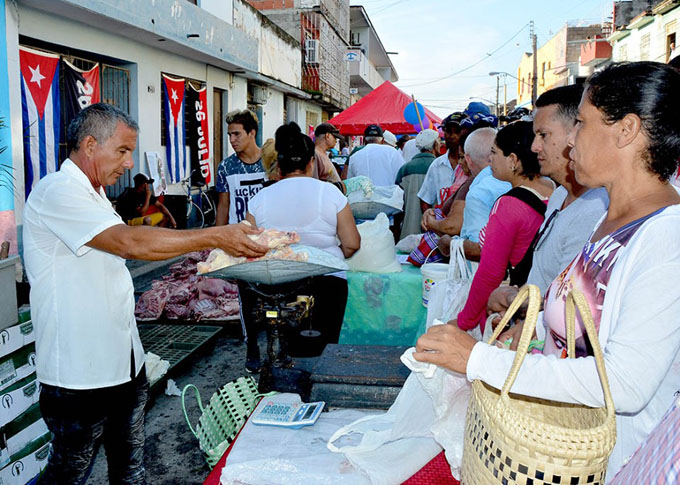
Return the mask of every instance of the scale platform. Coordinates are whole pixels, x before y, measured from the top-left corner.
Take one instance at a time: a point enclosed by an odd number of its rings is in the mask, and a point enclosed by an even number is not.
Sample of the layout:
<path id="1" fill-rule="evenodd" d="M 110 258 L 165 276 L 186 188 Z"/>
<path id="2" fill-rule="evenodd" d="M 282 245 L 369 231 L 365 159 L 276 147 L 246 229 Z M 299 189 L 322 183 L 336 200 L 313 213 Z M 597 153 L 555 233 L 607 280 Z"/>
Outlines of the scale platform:
<path id="1" fill-rule="evenodd" d="M 311 385 L 310 401 L 325 401 L 329 407 L 374 408 L 386 409 L 393 403 L 411 371 L 400 362 L 400 357 L 407 348 L 403 346 L 376 346 L 328 344 L 313 369 L 310 377 Z"/>

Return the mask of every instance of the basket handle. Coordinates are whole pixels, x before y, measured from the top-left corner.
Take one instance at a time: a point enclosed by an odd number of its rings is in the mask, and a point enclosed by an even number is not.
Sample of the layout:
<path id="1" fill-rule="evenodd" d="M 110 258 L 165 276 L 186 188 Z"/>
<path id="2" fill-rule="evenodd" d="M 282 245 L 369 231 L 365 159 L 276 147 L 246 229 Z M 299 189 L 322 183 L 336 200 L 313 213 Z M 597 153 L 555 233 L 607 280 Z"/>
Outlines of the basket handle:
<path id="1" fill-rule="evenodd" d="M 526 331 L 526 323 L 517 349 L 518 353 L 522 345 L 522 340 L 527 333 L 526 344 L 526 350 L 528 348 L 538 316 L 540 309 L 540 292 L 537 286 L 533 285 L 525 285 L 520 290 L 492 334 L 487 344 L 491 345 L 495 342 L 514 315 L 519 309 L 526 299 L 529 298 L 529 306 L 526 319 L 528 322 L 532 316 L 533 318 L 532 334 Z M 487 321 L 487 325 L 491 323 L 489 321 L 496 315 L 490 315 Z M 535 317 L 532 315 L 535 311 Z"/>
<path id="2" fill-rule="evenodd" d="M 575 343 L 575 324 L 576 320 L 575 311 L 576 306 L 580 315 L 593 350 L 596 366 L 602 387 L 605 403 L 607 410 L 607 417 L 613 419 L 615 413 L 615 409 L 610 389 L 603 356 L 597 332 L 594 323 L 590 308 L 582 292 L 578 290 L 573 290 L 567 295 L 566 306 L 567 334 L 568 344 L 571 348 L 571 352 L 568 349 L 569 357 L 573 359 Z M 571 341 L 569 341 L 569 335 L 571 332 Z"/>
<path id="3" fill-rule="evenodd" d="M 536 285 L 524 285 L 495 330 L 488 343 L 492 345 L 506 325 L 525 300 L 529 299 L 527 314 L 515 357 L 508 375 L 501 391 L 501 399 L 508 400 L 511 387 L 515 381 L 528 350 L 536 325 L 541 304 L 540 293 Z M 608 418 L 613 418 L 615 411 L 613 400 L 610 390 L 603 357 L 590 309 L 582 293 L 577 290 L 573 290 L 567 295 L 566 306 L 566 320 L 568 356 L 573 359 L 575 352 L 575 306 L 579 310 L 589 339 L 593 348 L 594 356 L 604 395 Z"/>
<path id="4" fill-rule="evenodd" d="M 182 406 L 186 422 L 192 433 L 199 440 L 199 436 L 192 426 L 191 422 L 188 416 L 186 406 L 186 400 L 185 398 L 186 394 L 190 388 L 193 388 L 196 399 L 201 413 L 203 413 L 204 409 L 202 403 L 199 391 L 196 386 L 192 384 L 187 384 L 184 388 L 182 392 Z"/>

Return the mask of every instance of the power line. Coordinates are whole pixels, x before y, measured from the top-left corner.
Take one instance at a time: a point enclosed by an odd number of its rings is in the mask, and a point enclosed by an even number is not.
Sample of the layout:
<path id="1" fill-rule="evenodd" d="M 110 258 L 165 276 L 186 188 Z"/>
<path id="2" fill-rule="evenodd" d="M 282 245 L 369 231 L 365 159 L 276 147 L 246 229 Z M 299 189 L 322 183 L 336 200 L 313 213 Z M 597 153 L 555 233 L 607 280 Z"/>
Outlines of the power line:
<path id="1" fill-rule="evenodd" d="M 426 82 L 422 83 L 400 86 L 401 87 L 406 88 L 426 85 L 438 82 L 444 80 L 449 79 L 457 75 L 467 71 L 472 68 L 486 60 L 495 54 L 508 44 L 524 30 L 529 24 L 525 24 L 522 28 L 509 39 L 499 47 L 493 51 L 487 54 L 481 59 L 465 68 L 443 77 Z"/>

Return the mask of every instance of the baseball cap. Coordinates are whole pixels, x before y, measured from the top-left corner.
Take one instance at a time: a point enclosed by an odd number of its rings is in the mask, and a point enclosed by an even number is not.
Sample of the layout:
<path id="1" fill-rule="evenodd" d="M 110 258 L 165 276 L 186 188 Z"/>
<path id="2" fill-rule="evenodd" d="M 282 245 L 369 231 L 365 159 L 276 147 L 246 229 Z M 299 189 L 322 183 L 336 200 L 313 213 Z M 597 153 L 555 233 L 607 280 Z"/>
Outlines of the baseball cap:
<path id="1" fill-rule="evenodd" d="M 147 183 L 152 184 L 154 181 L 154 179 L 147 177 L 145 174 L 141 173 L 137 173 L 133 178 L 134 182 L 136 186 L 142 185 L 143 183 Z"/>
<path id="2" fill-rule="evenodd" d="M 466 114 L 469 116 L 473 116 L 475 114 L 480 114 L 486 116 L 492 115 L 488 106 L 480 102 L 470 102 L 464 112 Z"/>
<path id="3" fill-rule="evenodd" d="M 315 137 L 317 137 L 330 133 L 337 137 L 341 137 L 340 132 L 337 127 L 330 123 L 325 122 L 320 124 L 316 127 L 314 133 Z"/>
<path id="4" fill-rule="evenodd" d="M 437 131 L 430 129 L 426 129 L 418 133 L 415 140 L 416 147 L 420 150 L 425 149 L 431 149 L 439 138 L 439 134 Z"/>
<path id="5" fill-rule="evenodd" d="M 385 130 L 383 134 L 384 142 L 389 145 L 393 147 L 396 147 L 397 139 L 395 135 L 391 132 L 389 130 Z"/>
<path id="6" fill-rule="evenodd" d="M 463 112 L 454 112 L 449 115 L 445 118 L 440 125 L 440 128 L 445 129 L 449 126 L 457 124 L 460 125 L 461 122 L 469 116 Z"/>
<path id="7" fill-rule="evenodd" d="M 384 135 L 383 131 L 379 125 L 375 124 L 371 124 L 366 127 L 364 131 L 364 137 L 383 137 Z"/>

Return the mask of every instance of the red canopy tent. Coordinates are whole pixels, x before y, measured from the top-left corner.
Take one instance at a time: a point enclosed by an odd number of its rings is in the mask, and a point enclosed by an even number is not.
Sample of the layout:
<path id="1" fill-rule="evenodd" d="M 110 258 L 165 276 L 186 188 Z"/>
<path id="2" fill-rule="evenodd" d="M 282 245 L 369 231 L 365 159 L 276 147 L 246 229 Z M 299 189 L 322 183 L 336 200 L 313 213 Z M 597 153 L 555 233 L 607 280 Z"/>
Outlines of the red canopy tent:
<path id="1" fill-rule="evenodd" d="M 377 124 L 384 130 L 388 130 L 395 134 L 407 134 L 414 133 L 413 125 L 405 121 L 403 114 L 405 107 L 412 102 L 412 98 L 388 81 L 384 83 L 354 104 L 333 118 L 328 121 L 336 126 L 343 135 L 362 135 L 366 127 L 371 124 Z M 443 120 L 425 107 L 426 116 L 434 124 Z"/>

